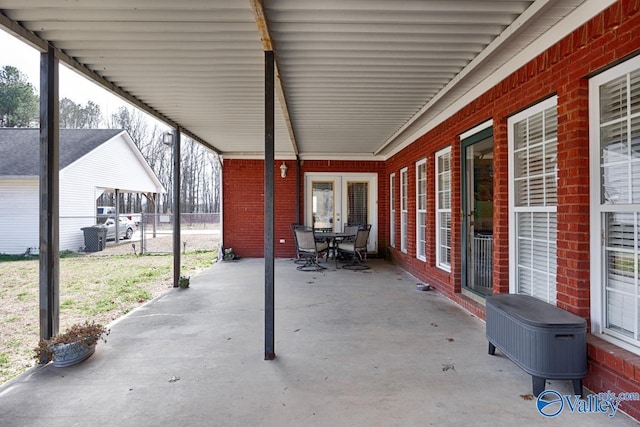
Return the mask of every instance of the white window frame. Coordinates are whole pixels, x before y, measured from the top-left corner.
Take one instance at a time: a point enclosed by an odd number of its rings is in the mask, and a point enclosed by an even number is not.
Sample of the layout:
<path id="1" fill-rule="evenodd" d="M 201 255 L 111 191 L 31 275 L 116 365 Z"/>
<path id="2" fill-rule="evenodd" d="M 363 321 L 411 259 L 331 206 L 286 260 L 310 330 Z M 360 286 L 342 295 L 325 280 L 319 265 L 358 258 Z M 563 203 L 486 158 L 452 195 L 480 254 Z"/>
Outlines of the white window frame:
<path id="1" fill-rule="evenodd" d="M 519 255 L 518 251 L 519 243 L 517 215 L 521 213 L 541 213 L 556 214 L 556 230 L 557 228 L 557 203 L 540 206 L 516 206 L 515 199 L 516 185 L 514 152 L 515 144 L 514 125 L 551 108 L 557 108 L 557 96 L 553 96 L 513 116 L 508 119 L 508 144 L 509 160 L 508 164 L 509 182 L 509 259 L 513 261 L 509 262 L 509 279 L 510 293 L 519 293 L 518 278 Z M 540 298 L 540 288 L 536 288 L 538 295 L 534 291 L 534 285 L 532 285 L 530 295 L 544 300 L 555 305 L 557 292 L 556 287 L 556 275 L 555 271 L 550 278 L 554 283 L 547 283 L 546 298 Z M 543 268 L 538 268 L 533 261 L 535 257 L 532 252 L 530 271 L 538 270 L 547 275 L 553 267 L 549 264 L 557 265 L 557 252 L 554 260 L 547 259 L 547 265 Z M 541 244 L 550 244 L 552 239 L 547 228 L 547 240 L 540 241 Z M 557 162 L 556 164 L 556 184 L 557 182 Z M 557 234 L 554 239 L 554 245 L 557 241 Z M 557 130 L 556 132 L 556 145 L 557 143 Z M 532 243 L 536 240 L 531 238 Z M 547 194 L 545 189 L 543 193 Z"/>
<path id="2" fill-rule="evenodd" d="M 396 220 L 396 205 L 395 207 L 396 199 L 396 174 L 391 172 L 390 177 L 390 238 L 390 246 L 395 249 L 396 243 L 396 234 L 395 230 Z"/>
<path id="3" fill-rule="evenodd" d="M 640 332 L 636 331 L 636 339 L 628 337 L 614 330 L 607 328 L 607 301 L 605 295 L 607 284 L 607 275 L 605 249 L 606 230 L 605 213 L 640 213 L 640 203 L 601 204 L 601 186 L 600 119 L 600 86 L 630 73 L 640 69 L 640 55 L 636 57 L 618 65 L 590 79 L 589 85 L 590 165 L 590 216 L 591 220 L 590 229 L 590 301 L 591 323 L 592 332 L 602 338 L 636 354 L 640 354 Z M 635 279 L 636 298 L 635 302 L 636 318 L 633 322 L 637 325 L 640 317 L 638 305 L 638 272 Z M 626 114 L 627 125 L 632 117 L 637 119 L 638 113 L 631 115 Z M 634 255 L 638 257 L 638 249 Z M 639 233 L 636 228 L 635 235 Z M 635 253 L 631 248 L 630 253 Z M 627 91 L 627 102 L 629 95 Z"/>
<path id="4" fill-rule="evenodd" d="M 415 163 L 416 178 L 416 228 L 416 259 L 426 262 L 426 248 L 427 210 L 427 183 L 426 158 Z M 423 227 L 420 226 L 421 222 L 421 218 L 424 225 Z M 421 200 L 423 201 L 423 205 L 421 205 Z M 422 194 L 421 191 L 421 185 L 422 187 Z"/>
<path id="5" fill-rule="evenodd" d="M 441 269 L 451 273 L 450 257 L 448 262 L 442 259 L 442 255 L 441 251 L 444 249 L 449 249 L 450 256 L 451 258 L 451 229 L 449 235 L 449 240 L 443 243 L 441 233 L 443 229 L 442 216 L 447 214 L 451 217 L 451 170 L 451 145 L 437 152 L 435 156 L 435 184 L 436 238 L 436 266 Z M 441 190 L 439 176 L 444 173 L 449 173 L 449 186 L 448 190 L 449 196 L 449 208 L 440 206 L 440 197 Z M 439 167 L 439 160 L 441 157 L 449 155 L 449 169 L 446 171 L 441 171 Z M 451 226 L 451 221 L 448 225 Z"/>
<path id="6" fill-rule="evenodd" d="M 408 182 L 408 169 L 409 168 L 405 167 L 400 170 L 400 194 L 401 192 L 400 201 L 400 211 L 401 219 L 400 217 L 401 227 L 401 252 L 406 253 L 408 252 Z"/>

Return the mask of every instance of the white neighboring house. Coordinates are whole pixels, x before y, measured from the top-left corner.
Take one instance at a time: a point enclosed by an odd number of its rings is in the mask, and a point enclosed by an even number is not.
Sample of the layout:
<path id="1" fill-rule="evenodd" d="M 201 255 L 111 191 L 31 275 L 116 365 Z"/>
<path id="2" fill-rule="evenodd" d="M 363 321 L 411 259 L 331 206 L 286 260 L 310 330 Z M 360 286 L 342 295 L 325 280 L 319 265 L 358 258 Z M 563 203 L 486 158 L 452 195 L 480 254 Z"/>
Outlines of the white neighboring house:
<path id="1" fill-rule="evenodd" d="M 96 200 L 103 192 L 117 189 L 121 192 L 164 193 L 164 188 L 126 131 L 119 129 L 60 129 L 60 151 L 59 196 L 60 225 L 59 232 L 60 250 L 80 250 L 84 245 L 84 233 L 80 228 L 96 224 Z M 0 253 L 15 254 L 39 251 L 39 129 L 0 128 Z"/>

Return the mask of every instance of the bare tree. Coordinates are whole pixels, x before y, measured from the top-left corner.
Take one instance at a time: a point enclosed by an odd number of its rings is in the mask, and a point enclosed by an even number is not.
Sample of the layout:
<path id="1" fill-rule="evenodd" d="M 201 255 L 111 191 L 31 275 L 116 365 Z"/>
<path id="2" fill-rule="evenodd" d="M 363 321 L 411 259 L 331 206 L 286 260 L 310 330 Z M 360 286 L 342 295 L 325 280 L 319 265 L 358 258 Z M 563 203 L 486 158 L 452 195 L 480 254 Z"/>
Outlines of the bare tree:
<path id="1" fill-rule="evenodd" d="M 103 120 L 101 112 L 100 106 L 89 100 L 85 106 L 74 102 L 70 99 L 65 97 L 60 100 L 59 105 L 59 113 L 60 128 L 73 129 L 93 129 L 98 128 Z"/>
<path id="2" fill-rule="evenodd" d="M 219 212 L 220 164 L 216 154 L 188 137 L 184 137 L 180 156 L 181 170 L 180 195 L 181 199 L 180 209 L 182 213 L 206 213 Z M 147 116 L 135 108 L 122 107 L 109 119 L 108 126 L 112 128 L 120 128 L 126 130 L 164 187 L 166 192 L 159 199 L 158 211 L 164 213 L 170 212 L 172 208 L 173 192 L 173 150 L 161 142 L 162 132 L 157 124 L 152 124 Z M 121 194 L 120 205 L 128 212 L 139 212 L 143 210 L 143 197 L 139 194 Z M 152 207 L 148 202 L 146 211 L 151 212 Z M 105 201 L 110 196 L 103 195 Z"/>
<path id="3" fill-rule="evenodd" d="M 219 177 L 219 168 L 216 167 L 219 163 L 217 159 L 217 155 L 202 145 L 194 141 L 189 138 L 185 138 L 185 142 L 182 147 L 181 158 L 182 169 L 181 196 L 181 210 L 185 212 L 204 213 L 208 213 L 213 212 L 214 201 L 217 197 L 212 189 Z"/>

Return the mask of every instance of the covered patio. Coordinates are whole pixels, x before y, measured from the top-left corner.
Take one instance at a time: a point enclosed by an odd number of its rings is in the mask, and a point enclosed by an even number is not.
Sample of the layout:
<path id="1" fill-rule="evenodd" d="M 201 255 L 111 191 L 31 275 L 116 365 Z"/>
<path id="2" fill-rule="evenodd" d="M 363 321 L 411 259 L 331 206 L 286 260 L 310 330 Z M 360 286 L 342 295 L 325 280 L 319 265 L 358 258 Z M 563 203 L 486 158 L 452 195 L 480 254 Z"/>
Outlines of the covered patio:
<path id="1" fill-rule="evenodd" d="M 269 364 L 262 361 L 263 287 L 263 259 L 247 259 L 220 263 L 192 279 L 190 290 L 173 290 L 112 324 L 107 344 L 101 343 L 92 358 L 71 368 L 55 368 L 51 364 L 35 368 L 0 388 L 0 425 L 5 426 L 108 426 L 182 425 L 195 426 L 226 425 L 325 425 L 344 426 L 367 425 L 566 425 L 579 419 L 581 426 L 635 426 L 635 422 L 619 411 L 612 419 L 603 414 L 572 414 L 566 409 L 556 418 L 546 419 L 537 412 L 535 399 L 531 399 L 531 378 L 502 355 L 488 356 L 483 322 L 435 291 L 423 292 L 416 290 L 417 279 L 383 260 L 369 260 L 372 269 L 360 273 L 331 268 L 319 273 L 298 272 L 291 260 L 277 260 L 275 272 L 278 283 L 276 303 L 278 358 Z M 546 388 L 571 393 L 570 381 L 550 381 Z"/>
<path id="2" fill-rule="evenodd" d="M 40 322 L 42 338 L 56 334 L 59 320 L 58 65 L 64 63 L 172 127 L 166 142 L 173 144 L 174 212 L 179 212 L 181 137 L 187 136 L 217 152 L 223 160 L 222 245 L 243 258 L 265 258 L 233 271 L 237 264 L 216 266 L 192 291 L 168 296 L 114 327 L 114 338 L 88 367 L 77 368 L 80 378 L 97 370 L 91 413 L 112 417 L 114 398 L 125 407 L 141 404 L 140 411 L 119 410 L 120 416 L 151 417 L 165 412 L 188 424 L 189 417 L 215 417 L 217 422 L 307 423 L 320 413 L 324 423 L 369 422 L 384 412 L 387 423 L 409 424 L 439 423 L 466 412 L 467 420 L 453 419 L 447 424 L 487 423 L 513 415 L 509 425 L 539 416 L 523 398 L 530 390 L 529 379 L 508 361 L 487 358 L 482 323 L 487 294 L 527 294 L 584 318 L 589 324 L 587 388 L 596 392 L 635 393 L 640 389 L 640 244 L 640 196 L 637 190 L 640 144 L 640 3 L 635 0 L 383 1 L 199 0 L 146 2 L 141 0 L 2 1 L 0 26 L 41 51 L 40 168 Z M 295 254 L 290 224 L 313 225 L 318 217 L 337 233 L 357 215 L 372 226 L 368 251 L 403 268 L 378 281 L 379 270 L 355 274 L 341 271 L 288 278 L 281 260 Z M 69 387 L 39 388 L 20 394 L 20 386 L 5 394 L 8 413 L 24 418 L 11 404 L 33 400 L 39 404 L 28 409 L 55 418 L 65 406 L 54 401 L 68 393 L 76 403 L 84 387 L 74 383 Z M 444 298 L 398 286 L 407 273 L 429 282 Z M 180 277 L 180 215 L 173 216 L 174 285 Z M 131 336 L 145 344 L 110 356 L 121 345 L 116 336 Z M 57 380 L 56 371 L 47 366 L 34 375 L 44 382 Z M 640 420 L 640 401 L 622 406 Z M 517 378 L 517 386 L 502 378 L 506 371 Z M 264 338 L 265 347 L 263 364 L 257 347 Z"/>

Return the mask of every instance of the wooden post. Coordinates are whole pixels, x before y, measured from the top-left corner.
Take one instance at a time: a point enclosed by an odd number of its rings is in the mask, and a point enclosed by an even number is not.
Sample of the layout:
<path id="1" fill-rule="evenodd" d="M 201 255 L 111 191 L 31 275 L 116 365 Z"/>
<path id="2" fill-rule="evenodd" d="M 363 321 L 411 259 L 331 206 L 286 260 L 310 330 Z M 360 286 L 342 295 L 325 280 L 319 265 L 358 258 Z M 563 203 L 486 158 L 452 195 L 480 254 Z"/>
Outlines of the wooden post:
<path id="1" fill-rule="evenodd" d="M 40 215 L 39 270 L 40 304 L 40 337 L 47 340 L 59 332 L 59 140 L 58 59 L 53 48 L 49 47 L 47 51 L 41 54 L 40 71 L 40 175 L 39 179 Z M 40 360 L 40 363 L 45 363 L 49 360 Z"/>

